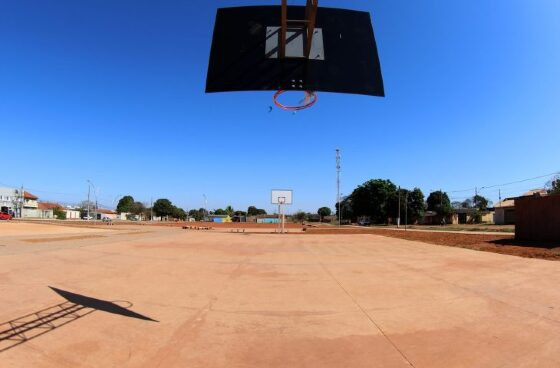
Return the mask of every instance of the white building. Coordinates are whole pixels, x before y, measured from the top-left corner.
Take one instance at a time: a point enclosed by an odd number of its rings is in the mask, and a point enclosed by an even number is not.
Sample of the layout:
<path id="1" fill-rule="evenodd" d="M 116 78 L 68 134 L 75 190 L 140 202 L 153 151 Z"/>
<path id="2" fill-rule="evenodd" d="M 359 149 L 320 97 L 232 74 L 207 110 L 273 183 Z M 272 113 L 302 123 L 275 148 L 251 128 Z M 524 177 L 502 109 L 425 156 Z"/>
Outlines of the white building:
<path id="1" fill-rule="evenodd" d="M 41 214 L 38 208 L 38 197 L 24 190 L 23 202 L 22 203 L 21 189 L 4 187 L 0 187 L 0 211 L 10 213 L 19 218 L 23 217 L 26 218 L 40 218 Z"/>
<path id="2" fill-rule="evenodd" d="M 0 187 L 0 211 L 16 215 L 18 212 L 20 197 L 16 191 L 16 189 L 12 188 Z"/>

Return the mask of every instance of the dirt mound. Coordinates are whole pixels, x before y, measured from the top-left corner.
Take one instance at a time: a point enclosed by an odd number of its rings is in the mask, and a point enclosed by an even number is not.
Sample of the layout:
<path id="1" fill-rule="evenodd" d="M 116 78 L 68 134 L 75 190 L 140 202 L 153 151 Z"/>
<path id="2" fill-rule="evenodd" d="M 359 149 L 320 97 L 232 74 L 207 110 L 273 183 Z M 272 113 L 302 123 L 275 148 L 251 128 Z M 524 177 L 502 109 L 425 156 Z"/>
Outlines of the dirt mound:
<path id="1" fill-rule="evenodd" d="M 554 243 L 541 243 L 516 241 L 513 235 L 497 235 L 462 233 L 453 233 L 438 231 L 409 231 L 367 228 L 332 228 L 328 229 L 306 229 L 307 234 L 372 234 L 415 241 L 419 241 L 432 244 L 456 247 L 519 256 L 529 258 L 536 258 L 552 260 L 560 260 L 560 242 Z"/>

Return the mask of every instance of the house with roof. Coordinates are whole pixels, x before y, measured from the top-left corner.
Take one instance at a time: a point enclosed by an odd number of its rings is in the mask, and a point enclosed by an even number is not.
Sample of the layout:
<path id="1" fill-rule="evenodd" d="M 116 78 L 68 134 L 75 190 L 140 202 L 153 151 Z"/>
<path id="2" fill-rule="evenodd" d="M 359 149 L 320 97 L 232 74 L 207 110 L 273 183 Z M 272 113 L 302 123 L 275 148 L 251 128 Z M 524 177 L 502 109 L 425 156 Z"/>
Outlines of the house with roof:
<path id="1" fill-rule="evenodd" d="M 69 207 L 65 207 L 57 203 L 53 202 L 38 202 L 38 209 L 40 212 L 40 218 L 45 219 L 56 219 L 55 210 L 65 213 L 65 219 L 69 220 L 73 220 L 80 219 L 80 211 L 76 209 Z"/>
<path id="2" fill-rule="evenodd" d="M 97 220 L 101 220 L 106 219 L 116 220 L 118 218 L 118 214 L 114 211 L 107 209 L 97 209 L 92 211 Z"/>
<path id="3" fill-rule="evenodd" d="M 47 202 L 39 202 L 38 205 L 38 209 L 40 212 L 40 218 L 45 219 L 55 219 L 56 217 L 53 210 L 57 209 L 61 210 L 63 207 L 57 203 Z"/>
<path id="4" fill-rule="evenodd" d="M 520 197 L 512 197 L 511 198 L 507 198 L 499 202 L 495 205 L 494 220 L 495 225 L 512 225 L 516 223 L 516 216 L 515 199 Z M 522 197 L 539 196 L 539 197 L 549 195 L 545 189 L 533 189 L 519 196 Z"/>
<path id="5" fill-rule="evenodd" d="M 14 188 L 0 187 L 0 211 L 2 212 L 9 213 L 13 215 L 17 215 L 17 212 L 19 196 Z"/>
<path id="6" fill-rule="evenodd" d="M 25 191 L 24 192 L 23 211 L 22 218 L 41 218 L 41 213 L 39 209 L 38 201 L 38 197 L 29 192 Z"/>
<path id="7" fill-rule="evenodd" d="M 38 209 L 38 197 L 27 191 L 23 191 L 23 203 L 22 200 L 21 189 L 16 188 L 2 187 L 0 190 L 0 211 L 12 214 L 16 217 L 31 218 L 40 218 L 40 212 Z"/>

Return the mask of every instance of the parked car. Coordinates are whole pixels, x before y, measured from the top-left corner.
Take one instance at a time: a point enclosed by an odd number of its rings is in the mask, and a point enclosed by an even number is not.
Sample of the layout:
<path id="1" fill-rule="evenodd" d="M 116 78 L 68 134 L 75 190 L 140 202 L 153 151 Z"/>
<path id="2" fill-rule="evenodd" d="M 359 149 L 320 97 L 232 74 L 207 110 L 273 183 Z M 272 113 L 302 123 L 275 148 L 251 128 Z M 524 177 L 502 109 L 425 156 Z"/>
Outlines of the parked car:
<path id="1" fill-rule="evenodd" d="M 13 217 L 13 215 L 9 213 L 4 212 L 0 212 L 0 220 L 11 220 Z"/>
<path id="2" fill-rule="evenodd" d="M 363 217 L 358 219 L 358 224 L 361 226 L 370 226 L 371 224 L 370 219 L 367 217 Z"/>
<path id="3" fill-rule="evenodd" d="M 93 217 L 91 216 L 84 216 L 83 215 L 82 220 L 93 220 Z"/>

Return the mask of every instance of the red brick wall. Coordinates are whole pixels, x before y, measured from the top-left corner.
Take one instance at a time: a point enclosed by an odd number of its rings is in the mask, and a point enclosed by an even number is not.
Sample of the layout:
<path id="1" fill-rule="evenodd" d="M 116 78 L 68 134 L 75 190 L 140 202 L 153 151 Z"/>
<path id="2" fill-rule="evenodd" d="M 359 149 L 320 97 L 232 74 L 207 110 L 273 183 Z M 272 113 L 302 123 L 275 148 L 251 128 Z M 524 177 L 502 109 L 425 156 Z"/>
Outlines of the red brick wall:
<path id="1" fill-rule="evenodd" d="M 550 241 L 560 241 L 560 195 L 555 196 L 539 197 L 523 197 L 515 199 L 516 231 L 516 239 L 521 240 Z"/>

